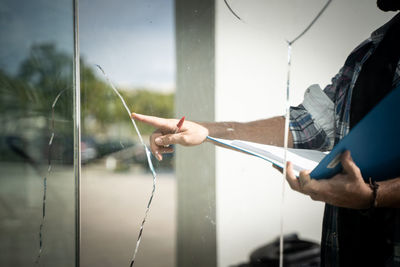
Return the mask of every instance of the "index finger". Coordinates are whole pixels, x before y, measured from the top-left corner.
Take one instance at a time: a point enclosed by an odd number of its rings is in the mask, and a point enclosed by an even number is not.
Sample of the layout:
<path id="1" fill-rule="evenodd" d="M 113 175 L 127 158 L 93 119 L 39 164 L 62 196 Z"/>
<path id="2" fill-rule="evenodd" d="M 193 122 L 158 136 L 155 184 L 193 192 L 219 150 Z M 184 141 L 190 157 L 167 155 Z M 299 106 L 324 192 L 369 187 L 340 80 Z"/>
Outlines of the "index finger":
<path id="1" fill-rule="evenodd" d="M 131 116 L 134 119 L 143 122 L 152 126 L 156 128 L 168 129 L 172 129 L 174 128 L 174 124 L 168 119 L 160 118 L 158 117 L 145 115 L 136 113 L 132 113 Z"/>

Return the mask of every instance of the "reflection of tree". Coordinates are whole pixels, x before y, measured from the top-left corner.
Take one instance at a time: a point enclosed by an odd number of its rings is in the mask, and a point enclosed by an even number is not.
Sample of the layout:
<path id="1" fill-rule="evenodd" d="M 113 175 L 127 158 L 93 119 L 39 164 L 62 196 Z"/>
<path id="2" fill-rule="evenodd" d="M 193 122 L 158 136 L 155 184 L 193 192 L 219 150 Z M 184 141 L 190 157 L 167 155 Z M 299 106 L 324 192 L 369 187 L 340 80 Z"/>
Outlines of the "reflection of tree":
<path id="1" fill-rule="evenodd" d="M 54 44 L 41 44 L 31 46 L 29 57 L 20 64 L 18 73 L 14 76 L 8 75 L 0 69 L 0 103 L 1 121 L 8 121 L 12 123 L 11 119 L 33 117 L 42 117 L 49 118 L 52 103 L 57 94 L 61 91 L 67 89 L 57 104 L 56 112 L 57 118 L 72 122 L 73 107 L 72 107 L 73 67 L 72 56 L 58 50 Z M 81 60 L 81 68 L 82 112 L 83 126 L 86 118 L 94 122 L 96 132 L 105 130 L 112 124 L 124 122 L 129 123 L 126 112 L 123 107 L 107 84 L 96 76 L 94 69 Z M 150 114 L 157 116 L 168 117 L 173 116 L 173 94 L 164 94 L 143 90 L 126 90 L 121 92 L 127 102 L 135 112 Z M 151 129 L 141 124 L 144 133 L 149 133 Z"/>
<path id="2" fill-rule="evenodd" d="M 52 104 L 59 93 L 65 91 L 57 103 L 54 116 L 56 129 L 55 146 L 52 152 L 52 161 L 67 162 L 72 162 L 72 133 L 73 121 L 72 112 L 73 108 L 72 99 L 73 78 L 72 73 L 73 65 L 72 56 L 57 50 L 54 44 L 41 44 L 30 47 L 29 56 L 19 64 L 18 72 L 14 75 L 9 75 L 0 69 L 0 123 L 3 128 L 0 138 L 1 159 L 11 161 L 25 160 L 37 169 L 37 162 L 45 162 L 48 156 L 49 129 L 52 122 Z"/>
<path id="3" fill-rule="evenodd" d="M 113 124 L 125 123 L 130 124 L 129 118 L 122 104 L 114 92 L 104 80 L 100 80 L 95 74 L 93 68 L 87 66 L 81 59 L 81 79 L 82 101 L 82 119 L 94 119 L 96 126 L 91 130 L 98 132 L 107 132 L 107 129 Z M 140 90 L 119 90 L 132 111 L 147 114 L 151 114 L 155 116 L 168 117 L 173 116 L 174 109 L 173 102 L 174 94 L 164 94 L 142 89 Z M 151 132 L 152 128 L 144 124 L 140 124 L 141 133 L 147 134 Z"/>
<path id="4" fill-rule="evenodd" d="M 18 119 L 32 117 L 48 117 L 51 109 L 51 105 L 57 94 L 63 90 L 72 88 L 72 63 L 71 56 L 57 51 L 54 44 L 44 44 L 40 45 L 32 45 L 29 57 L 20 64 L 18 73 L 13 77 L 4 73 L 0 70 L 1 109 L 2 113 L 2 118 L 10 121 L 10 119 Z M 56 110 L 58 116 L 71 121 L 72 107 L 72 102 L 65 99 L 61 99 Z M 71 92 L 69 92 L 68 96 L 71 96 Z"/>
<path id="5" fill-rule="evenodd" d="M 113 124 L 125 123 L 130 124 L 128 116 L 122 104 L 116 95 L 106 82 L 95 75 L 93 68 L 89 66 L 81 59 L 81 80 L 82 102 L 82 119 L 92 119 L 96 122 L 96 126 L 91 130 L 104 132 Z M 168 117 L 173 116 L 174 108 L 173 102 L 174 94 L 164 94 L 152 91 L 142 89 L 140 90 L 119 90 L 132 111 L 147 114 L 151 114 L 155 116 Z M 143 133 L 149 133 L 153 130 L 148 126 L 140 123 L 140 128 Z"/>
<path id="6" fill-rule="evenodd" d="M 0 69 L 0 124 L 2 128 L 0 135 L 0 160 L 15 161 L 24 160 L 28 162 L 46 162 L 51 124 L 52 112 L 51 106 L 58 94 L 64 90 L 54 109 L 55 127 L 54 125 L 55 137 L 51 155 L 53 161 L 72 163 L 73 144 L 73 56 L 58 50 L 54 44 L 41 44 L 31 46 L 28 58 L 22 61 L 16 74 L 11 75 L 4 70 Z M 122 124 L 127 126 L 121 132 L 132 125 L 121 103 L 105 81 L 97 77 L 94 67 L 90 67 L 81 59 L 81 85 L 82 95 L 81 99 L 82 123 L 84 135 L 97 136 L 101 133 L 104 138 L 115 129 L 121 129 Z M 122 94 L 131 108 L 136 112 L 166 117 L 173 117 L 173 94 L 164 94 L 143 90 L 122 90 Z M 139 125 L 142 133 L 150 133 L 152 129 L 144 125 Z"/>

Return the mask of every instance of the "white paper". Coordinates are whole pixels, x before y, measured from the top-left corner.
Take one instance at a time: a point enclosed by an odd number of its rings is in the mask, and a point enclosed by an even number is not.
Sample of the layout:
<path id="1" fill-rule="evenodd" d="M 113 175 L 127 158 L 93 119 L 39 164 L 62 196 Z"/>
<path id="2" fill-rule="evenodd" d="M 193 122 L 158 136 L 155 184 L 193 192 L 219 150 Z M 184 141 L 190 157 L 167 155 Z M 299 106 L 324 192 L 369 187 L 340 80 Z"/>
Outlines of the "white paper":
<path id="1" fill-rule="evenodd" d="M 283 168 L 284 164 L 284 149 L 280 147 L 268 145 L 245 141 L 239 140 L 230 140 L 222 139 L 218 138 L 208 137 L 209 139 L 218 143 L 223 144 L 229 147 L 242 152 L 259 157 L 278 166 Z M 300 171 L 305 170 L 313 170 L 325 156 L 327 153 L 314 150 L 302 149 L 294 149 L 288 148 L 287 160 L 292 162 L 294 172 L 297 177 Z"/>

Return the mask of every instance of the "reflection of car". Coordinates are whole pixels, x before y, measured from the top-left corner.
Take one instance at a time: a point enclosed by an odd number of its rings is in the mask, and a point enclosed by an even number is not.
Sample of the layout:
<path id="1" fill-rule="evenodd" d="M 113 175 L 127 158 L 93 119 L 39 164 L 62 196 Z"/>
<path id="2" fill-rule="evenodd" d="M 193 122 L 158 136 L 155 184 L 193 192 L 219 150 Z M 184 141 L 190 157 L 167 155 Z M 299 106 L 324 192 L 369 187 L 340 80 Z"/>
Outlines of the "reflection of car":
<path id="1" fill-rule="evenodd" d="M 14 135 L 16 136 L 5 136 L 1 144 L 1 151 L 3 156 L 6 156 L 7 160 L 12 161 L 23 161 L 33 162 L 36 164 L 47 164 L 50 156 L 51 162 L 57 164 L 73 164 L 73 148 L 74 142 L 72 137 L 64 134 L 55 134 L 49 150 L 49 144 L 50 136 L 42 135 L 30 138 Z M 81 159 L 82 163 L 86 163 L 97 158 L 98 154 L 96 142 L 92 137 L 87 136 L 81 138 Z"/>
<path id="2" fill-rule="evenodd" d="M 68 136 L 61 136 L 56 134 L 55 139 L 52 145 L 52 156 L 51 154 L 53 160 L 57 160 L 57 158 L 60 158 L 64 164 L 73 164 L 74 160 L 74 142 L 72 137 Z M 81 136 L 81 161 L 84 165 L 89 162 L 98 158 L 98 153 L 97 144 L 94 138 L 90 136 Z"/>
<path id="3" fill-rule="evenodd" d="M 110 154 L 121 150 L 132 146 L 134 145 L 134 143 L 130 141 L 120 140 L 108 140 L 110 139 L 107 140 L 102 142 L 98 142 L 97 144 L 98 152 L 98 156 L 99 158 Z"/>
<path id="4" fill-rule="evenodd" d="M 49 156 L 52 164 L 73 164 L 74 142 L 72 136 L 56 133 L 52 142 L 50 151 L 49 148 L 49 142 L 50 136 L 44 134 L 31 137 L 30 138 L 16 135 L 12 135 L 0 136 L 0 161 L 24 161 L 35 166 L 48 164 Z M 106 159 L 106 165 L 108 169 L 116 170 L 129 169 L 132 165 L 141 166 L 143 169 L 148 170 L 147 158 L 144 147 L 141 143 L 133 143 L 132 141 L 110 140 L 103 142 L 97 142 L 92 136 L 82 136 L 81 141 L 81 160 L 82 164 L 86 164 L 97 159 L 103 158 Z M 173 166 L 173 153 L 163 155 L 163 161 L 160 162 L 151 155 L 151 159 L 155 168 L 171 169 Z"/>
<path id="5" fill-rule="evenodd" d="M 109 154 L 106 159 L 106 165 L 107 169 L 114 170 L 122 170 L 127 169 L 133 164 L 139 165 L 144 169 L 148 170 L 148 165 L 147 158 L 144 146 L 138 142 L 137 144 L 113 153 Z M 155 168 L 171 169 L 173 166 L 173 157 L 174 153 L 163 154 L 163 161 L 158 161 L 152 154 L 151 157 L 152 163 Z"/>
<path id="6" fill-rule="evenodd" d="M 0 160 L 3 161 L 17 161 L 15 162 L 22 161 L 35 162 L 37 161 L 33 160 L 26 150 L 27 150 L 27 141 L 22 138 L 21 136 L 15 135 L 7 135 L 3 136 L 0 136 Z"/>
<path id="7" fill-rule="evenodd" d="M 30 136 L 18 135 L 8 135 L 0 137 L 0 149 L 1 155 L 0 159 L 6 161 L 24 161 L 36 166 L 46 164 L 50 161 L 55 164 L 73 164 L 73 140 L 71 137 L 61 134 L 55 134 L 53 138 L 47 134 L 39 134 L 31 134 Z M 50 139 L 52 140 L 51 145 L 50 144 Z"/>
<path id="8" fill-rule="evenodd" d="M 91 137 L 86 136 L 81 138 L 81 159 L 82 163 L 86 163 L 97 158 L 98 154 L 97 145 L 95 140 Z"/>
<path id="9" fill-rule="evenodd" d="M 168 169 L 173 167 L 173 161 L 174 153 L 166 153 L 168 154 L 163 154 L 163 159 L 162 161 L 158 161 L 153 155 L 151 155 L 151 159 L 154 167 L 157 168 L 168 168 Z M 139 164 L 146 168 L 148 167 L 147 157 L 145 151 L 144 146 L 142 144 L 135 146 L 133 161 L 134 159 L 134 162 Z M 173 145 L 170 146 L 173 147 Z"/>

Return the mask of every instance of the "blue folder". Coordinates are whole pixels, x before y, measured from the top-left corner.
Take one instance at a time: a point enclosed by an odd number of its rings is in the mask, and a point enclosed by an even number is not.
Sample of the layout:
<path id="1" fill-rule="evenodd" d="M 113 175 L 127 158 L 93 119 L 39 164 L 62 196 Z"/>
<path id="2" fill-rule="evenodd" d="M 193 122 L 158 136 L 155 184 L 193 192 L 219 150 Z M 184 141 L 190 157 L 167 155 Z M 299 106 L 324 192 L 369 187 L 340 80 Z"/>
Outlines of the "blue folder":
<path id="1" fill-rule="evenodd" d="M 400 104 L 400 85 L 394 89 L 369 112 L 333 149 L 328 155 L 324 157 L 317 167 L 311 172 L 310 176 L 315 179 L 320 179 L 329 178 L 343 170 L 340 161 L 340 156 L 344 151 L 349 150 L 354 161 L 361 171 L 363 178 L 367 181 L 370 177 L 376 181 L 380 181 L 400 177 L 400 114 L 399 110 Z"/>

